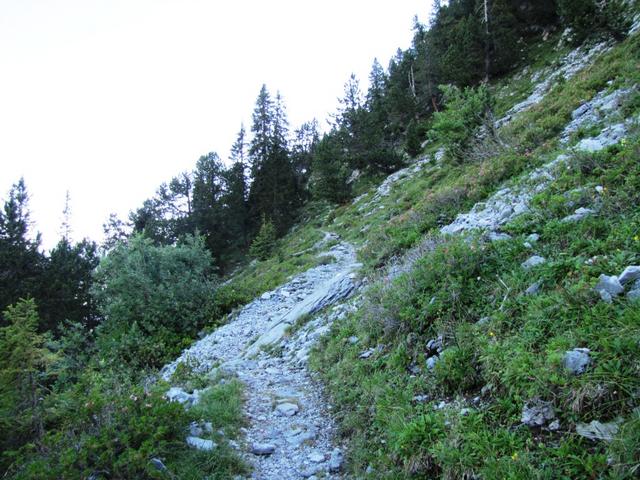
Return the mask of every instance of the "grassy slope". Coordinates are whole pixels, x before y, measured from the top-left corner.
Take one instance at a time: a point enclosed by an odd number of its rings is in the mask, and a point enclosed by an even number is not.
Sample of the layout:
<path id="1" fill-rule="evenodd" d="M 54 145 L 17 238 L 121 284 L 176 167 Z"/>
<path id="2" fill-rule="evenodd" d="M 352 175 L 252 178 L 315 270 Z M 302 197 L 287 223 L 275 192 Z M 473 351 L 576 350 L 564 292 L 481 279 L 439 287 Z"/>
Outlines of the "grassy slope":
<path id="1" fill-rule="evenodd" d="M 371 478 L 435 477 L 456 478 L 474 474 L 486 478 L 623 478 L 640 463 L 640 414 L 634 413 L 640 388 L 640 314 L 637 305 L 620 298 L 611 305 L 600 302 L 591 289 L 600 273 L 617 274 L 627 265 L 639 263 L 640 145 L 636 137 L 602 154 L 573 156 L 571 166 L 549 190 L 536 197 L 534 211 L 507 226 L 514 239 L 488 245 L 451 238 L 420 260 L 412 272 L 389 283 L 382 279 L 373 284 L 360 311 L 339 323 L 314 354 L 314 365 L 322 372 L 337 405 L 343 433 L 351 442 L 351 466 L 359 477 L 372 465 Z M 556 136 L 569 119 L 571 111 L 600 91 L 640 82 L 640 40 L 637 35 L 620 44 L 571 81 L 557 85 L 542 102 L 510 125 L 508 135 L 515 148 L 476 164 L 423 170 L 420 176 L 399 186 L 375 214 L 366 217 L 351 206 L 337 210 L 335 223 L 340 234 L 356 239 L 362 226 L 369 225 L 368 244 L 360 251 L 366 266 L 382 266 L 389 257 L 404 250 L 487 195 L 505 179 L 538 166 L 560 152 Z M 523 403 L 534 396 L 553 402 L 562 426 L 558 432 L 534 431 L 519 425 Z M 596 185 L 607 186 L 599 215 L 578 223 L 563 223 L 558 220 L 571 212 L 563 193 L 587 185 L 581 200 L 592 203 Z M 619 416 L 626 419 L 618 439 L 610 444 L 590 442 L 574 434 L 576 422 L 607 421 Z M 560 366 L 563 352 L 578 346 L 592 349 L 593 367 L 580 377 L 568 376 Z M 439 334 L 444 335 L 447 348 L 435 371 L 409 375 L 409 365 L 424 366 L 425 343 Z M 530 273 L 519 266 L 532 252 L 523 246 L 525 236 L 535 231 L 542 235 L 534 250 L 550 260 Z M 362 348 L 383 344 L 385 348 L 368 361 L 357 358 Z M 544 281 L 537 297 L 521 295 L 534 280 Z M 459 414 L 475 396 L 481 398 L 466 417 Z M 624 114 L 638 113 L 637 95 L 625 108 Z M 354 347 L 346 340 L 354 334 L 364 341 Z M 420 404 L 413 400 L 415 395 L 427 395 L 431 400 Z M 491 319 L 480 327 L 475 322 L 485 315 Z M 584 262 L 595 255 L 599 257 L 592 266 Z M 435 408 L 444 399 L 451 407 Z"/>
<path id="2" fill-rule="evenodd" d="M 618 274 L 625 265 L 639 262 L 638 140 L 631 136 L 625 145 L 597 155 L 573 157 L 572 166 L 550 189 L 536 198 L 534 211 L 507 226 L 514 239 L 492 244 L 448 239 L 419 261 L 415 269 L 390 283 L 383 278 L 374 281 L 359 311 L 339 322 L 313 355 L 313 366 L 321 372 L 335 401 L 343 434 L 350 442 L 350 467 L 359 479 L 370 465 L 370 478 L 459 477 L 476 474 L 486 478 L 622 478 L 639 462 L 640 418 L 636 412 L 640 369 L 638 308 L 623 299 L 608 305 L 598 301 L 591 288 L 600 273 Z M 356 203 L 338 207 L 311 205 L 300 225 L 281 241 L 275 258 L 246 267 L 223 288 L 220 303 L 226 309 L 245 303 L 318 262 L 313 246 L 329 230 L 358 245 L 367 276 L 376 279 L 380 268 L 497 189 L 565 151 L 556 139 L 574 109 L 600 91 L 640 83 L 640 39 L 637 35 L 620 44 L 570 81 L 557 84 L 542 102 L 512 122 L 502 135 L 513 146 L 465 165 L 430 165 L 409 180 L 400 182 L 384 197 L 361 209 L 375 197 L 373 187 Z M 562 426 L 558 432 L 532 431 L 519 425 L 523 402 L 537 396 L 553 402 Z M 590 190 L 578 199 L 589 203 L 597 185 L 607 186 L 599 215 L 577 224 L 562 224 L 558 219 L 571 212 L 563 193 L 586 184 Z M 590 442 L 574 434 L 576 421 L 609 420 L 620 414 L 625 420 L 618 440 L 610 444 Z M 494 84 L 498 115 L 526 97 L 533 86 L 529 75 L 520 75 Z M 580 377 L 570 377 L 560 368 L 563 351 L 578 346 L 592 349 L 593 367 Z M 534 45 L 528 54 L 529 72 L 552 67 L 563 52 L 557 52 L 550 42 Z M 426 341 L 442 333 L 448 349 L 433 373 L 424 369 Z M 542 235 L 534 250 L 550 260 L 532 272 L 524 272 L 520 265 L 532 252 L 523 246 L 525 236 L 534 231 Z M 365 347 L 384 345 L 378 354 L 366 361 L 357 357 Z M 535 280 L 543 280 L 540 294 L 530 298 L 521 294 Z M 636 95 L 624 108 L 622 115 L 638 114 L 640 103 Z M 465 417 L 458 412 L 478 396 L 480 400 Z M 423 367 L 420 375 L 409 374 L 411 364 Z M 346 340 L 354 334 L 362 340 L 355 347 Z M 413 398 L 424 394 L 431 400 L 418 404 Z M 490 322 L 479 327 L 475 322 L 486 315 Z M 584 262 L 597 254 L 598 260 L 591 266 Z M 443 399 L 450 407 L 435 408 Z"/>

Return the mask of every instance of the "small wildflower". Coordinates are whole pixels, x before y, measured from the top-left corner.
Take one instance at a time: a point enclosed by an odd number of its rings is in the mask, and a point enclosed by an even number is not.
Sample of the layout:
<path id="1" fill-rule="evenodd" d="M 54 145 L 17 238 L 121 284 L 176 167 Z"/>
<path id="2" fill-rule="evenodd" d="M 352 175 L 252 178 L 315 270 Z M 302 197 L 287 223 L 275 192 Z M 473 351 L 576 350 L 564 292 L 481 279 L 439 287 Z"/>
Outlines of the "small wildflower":
<path id="1" fill-rule="evenodd" d="M 490 331 L 489 334 L 490 337 L 495 337 L 495 333 L 492 331 Z"/>
<path id="2" fill-rule="evenodd" d="M 515 453 L 511 456 L 512 460 L 516 461 L 518 458 L 518 454 L 517 452 Z"/>
<path id="3" fill-rule="evenodd" d="M 637 242 L 640 241 L 640 237 L 639 235 L 635 235 L 633 238 L 633 240 Z"/>

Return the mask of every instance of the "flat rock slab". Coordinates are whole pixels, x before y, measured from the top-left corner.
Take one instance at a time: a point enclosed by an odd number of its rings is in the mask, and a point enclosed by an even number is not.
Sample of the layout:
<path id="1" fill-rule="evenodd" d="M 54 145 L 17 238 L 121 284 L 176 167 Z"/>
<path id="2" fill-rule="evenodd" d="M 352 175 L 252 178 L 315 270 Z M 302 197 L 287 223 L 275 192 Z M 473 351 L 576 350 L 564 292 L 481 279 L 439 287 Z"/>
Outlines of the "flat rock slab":
<path id="1" fill-rule="evenodd" d="M 197 437 L 193 436 L 189 436 L 186 438 L 186 442 L 189 446 L 202 451 L 212 451 L 217 446 L 212 440 L 204 439 Z"/>
<path id="2" fill-rule="evenodd" d="M 298 413 L 300 409 L 298 405 L 291 403 L 282 403 L 276 406 L 275 411 L 280 415 L 288 417 L 292 417 Z"/>

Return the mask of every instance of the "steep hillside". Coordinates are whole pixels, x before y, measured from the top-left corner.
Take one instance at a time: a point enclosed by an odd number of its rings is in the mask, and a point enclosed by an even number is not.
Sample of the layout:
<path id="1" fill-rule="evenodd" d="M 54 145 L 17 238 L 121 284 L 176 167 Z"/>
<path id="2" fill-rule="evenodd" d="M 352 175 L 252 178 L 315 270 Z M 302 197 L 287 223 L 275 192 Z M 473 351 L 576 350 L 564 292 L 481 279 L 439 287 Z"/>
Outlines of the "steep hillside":
<path id="1" fill-rule="evenodd" d="M 346 304 L 298 319 L 292 335 L 277 340 L 264 352 L 277 358 L 306 358 L 307 340 L 326 332 L 312 352 L 310 362 L 326 386 L 347 456 L 344 468 L 355 478 L 628 478 L 638 475 L 640 443 L 640 316 L 637 303 L 640 292 L 639 201 L 640 37 L 635 33 L 620 43 L 587 44 L 576 50 L 556 47 L 557 37 L 534 48 L 530 67 L 490 87 L 496 99 L 494 133 L 483 127 L 475 135 L 471 157 L 453 161 L 447 153 L 447 138 L 432 137 L 413 164 L 363 192 L 352 203 L 336 208 L 314 204 L 307 209 L 307 218 L 280 242 L 279 256 L 253 264 L 225 285 L 229 298 L 250 297 L 272 288 L 317 261 L 318 243 L 328 231 L 355 245 L 363 265 L 359 290 Z"/>

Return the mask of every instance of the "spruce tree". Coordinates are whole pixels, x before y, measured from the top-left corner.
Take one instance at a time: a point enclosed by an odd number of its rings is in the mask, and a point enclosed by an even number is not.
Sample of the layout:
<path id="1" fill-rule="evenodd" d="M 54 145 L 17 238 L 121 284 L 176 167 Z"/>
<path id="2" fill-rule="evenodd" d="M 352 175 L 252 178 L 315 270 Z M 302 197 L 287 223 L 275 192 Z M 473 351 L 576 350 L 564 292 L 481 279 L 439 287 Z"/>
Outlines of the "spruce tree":
<path id="1" fill-rule="evenodd" d="M 30 231 L 30 213 L 28 207 L 29 197 L 24 180 L 21 178 L 11 189 L 8 197 L 0 214 L 0 309 L 4 309 L 22 298 L 38 296 L 41 286 L 40 277 L 43 271 L 45 258 L 39 251 L 40 241 L 40 234 L 32 235 Z M 4 323 L 4 319 L 0 317 L 0 326 Z"/>
<path id="2" fill-rule="evenodd" d="M 0 356 L 2 360 L 0 368 L 0 433 L 0 447 L 2 451 L 15 450 L 27 442 L 34 442 L 41 438 L 44 433 L 44 417 L 43 398 L 48 375 L 55 358 L 45 345 L 46 337 L 38 332 L 39 321 L 36 304 L 33 299 L 19 300 L 15 305 L 9 307 L 2 313 L 8 325 L 0 329 Z"/>

